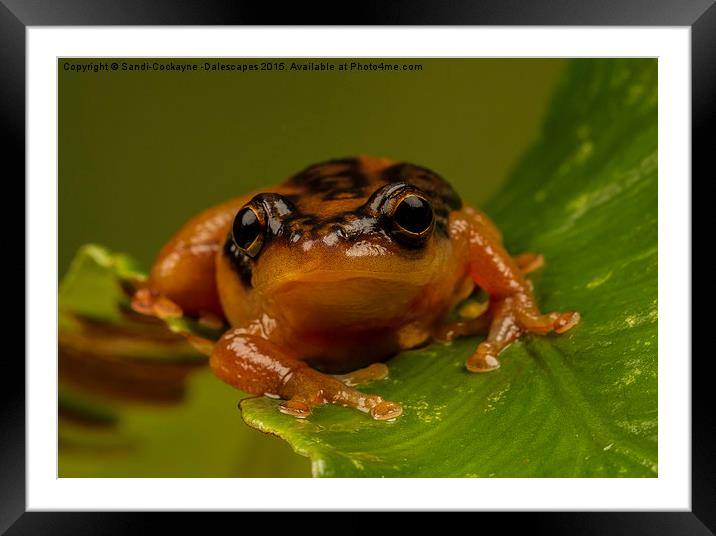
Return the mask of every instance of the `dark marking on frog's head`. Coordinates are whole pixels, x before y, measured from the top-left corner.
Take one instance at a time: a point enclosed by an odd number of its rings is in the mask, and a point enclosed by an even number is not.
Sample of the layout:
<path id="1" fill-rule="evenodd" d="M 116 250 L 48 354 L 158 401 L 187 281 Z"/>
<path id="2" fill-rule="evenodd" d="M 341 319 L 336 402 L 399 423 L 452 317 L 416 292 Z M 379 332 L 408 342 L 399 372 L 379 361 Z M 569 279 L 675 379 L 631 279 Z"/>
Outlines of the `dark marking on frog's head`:
<path id="1" fill-rule="evenodd" d="M 286 193 L 260 193 L 238 212 L 232 231 L 227 235 L 224 250 L 246 287 L 250 287 L 253 267 L 261 255 L 261 250 L 279 244 L 289 248 L 321 247 L 346 249 L 357 242 L 378 244 L 382 250 L 408 257 L 417 257 L 433 235 L 447 240 L 449 213 L 462 207 L 460 197 L 445 179 L 429 169 L 411 164 L 364 158 L 343 158 L 312 165 L 289 179 L 280 189 Z M 258 228 L 257 243 L 252 241 Z"/>
<path id="2" fill-rule="evenodd" d="M 366 189 L 369 183 L 367 175 L 362 171 L 360 160 L 355 158 L 345 158 L 332 160 L 310 166 L 292 177 L 287 181 L 288 185 L 295 186 L 301 189 L 308 195 L 316 196 L 325 201 L 362 198 L 366 195 Z"/>

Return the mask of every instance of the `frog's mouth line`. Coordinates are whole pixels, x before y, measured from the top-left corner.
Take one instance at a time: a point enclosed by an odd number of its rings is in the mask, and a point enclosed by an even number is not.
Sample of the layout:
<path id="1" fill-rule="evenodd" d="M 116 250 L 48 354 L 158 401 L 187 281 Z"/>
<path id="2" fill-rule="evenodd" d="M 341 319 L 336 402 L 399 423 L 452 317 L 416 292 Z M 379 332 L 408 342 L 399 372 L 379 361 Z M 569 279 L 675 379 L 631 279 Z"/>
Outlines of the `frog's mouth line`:
<path id="1" fill-rule="evenodd" d="M 432 271 L 413 271 L 409 273 L 393 271 L 329 270 L 319 269 L 305 272 L 292 272 L 270 280 L 263 284 L 259 284 L 256 288 L 262 291 L 271 293 L 303 285 L 313 285 L 319 291 L 322 284 L 334 285 L 342 283 L 349 284 L 359 284 L 363 283 L 370 284 L 376 283 L 381 284 L 399 284 L 403 286 L 421 286 L 429 283 L 434 275 Z"/>

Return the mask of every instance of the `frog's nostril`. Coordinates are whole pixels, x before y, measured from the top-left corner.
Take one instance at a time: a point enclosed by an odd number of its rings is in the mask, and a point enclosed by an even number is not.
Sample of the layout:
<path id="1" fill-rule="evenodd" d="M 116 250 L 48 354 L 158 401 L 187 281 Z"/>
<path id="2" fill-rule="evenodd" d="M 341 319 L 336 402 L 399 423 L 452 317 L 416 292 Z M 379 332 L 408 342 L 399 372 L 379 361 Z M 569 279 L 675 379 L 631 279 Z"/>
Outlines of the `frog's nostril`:
<path id="1" fill-rule="evenodd" d="M 348 237 L 347 229 L 343 226 L 338 224 L 332 224 L 328 230 L 328 234 L 332 234 L 340 239 L 344 239 Z"/>
<path id="2" fill-rule="evenodd" d="M 318 230 L 318 234 L 323 243 L 329 246 L 332 246 L 345 239 L 347 235 L 345 231 L 341 226 L 335 224 L 331 224 L 323 227 Z"/>

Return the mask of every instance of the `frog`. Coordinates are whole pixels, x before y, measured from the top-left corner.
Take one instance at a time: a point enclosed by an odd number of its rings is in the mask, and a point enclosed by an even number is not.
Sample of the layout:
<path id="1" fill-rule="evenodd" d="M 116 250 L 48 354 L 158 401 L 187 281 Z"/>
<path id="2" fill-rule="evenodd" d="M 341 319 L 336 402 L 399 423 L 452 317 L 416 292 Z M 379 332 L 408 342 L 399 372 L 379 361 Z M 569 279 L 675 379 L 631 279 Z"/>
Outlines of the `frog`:
<path id="1" fill-rule="evenodd" d="M 563 334 L 581 321 L 578 311 L 542 313 L 536 302 L 533 284 L 526 276 L 544 264 L 543 254 L 528 252 L 513 256 L 504 248 L 502 233 L 483 211 L 463 201 L 451 184 L 436 172 L 420 165 L 384 158 L 361 156 L 329 160 L 309 166 L 276 186 L 256 190 L 208 208 L 187 221 L 161 249 L 147 277 L 131 298 L 134 311 L 164 319 L 184 316 L 223 323 L 227 327 L 219 339 L 204 346 L 211 370 L 220 380 L 245 393 L 279 399 L 278 411 L 302 419 L 324 404 L 335 404 L 359 410 L 376 420 L 394 420 L 402 414 L 402 404 L 359 390 L 360 384 L 388 377 L 386 360 L 397 354 L 436 341 L 449 343 L 458 337 L 487 334 L 464 363 L 469 373 L 486 373 L 500 368 L 500 353 L 526 334 Z M 479 291 L 488 297 L 481 313 L 459 317 L 449 312 Z"/>

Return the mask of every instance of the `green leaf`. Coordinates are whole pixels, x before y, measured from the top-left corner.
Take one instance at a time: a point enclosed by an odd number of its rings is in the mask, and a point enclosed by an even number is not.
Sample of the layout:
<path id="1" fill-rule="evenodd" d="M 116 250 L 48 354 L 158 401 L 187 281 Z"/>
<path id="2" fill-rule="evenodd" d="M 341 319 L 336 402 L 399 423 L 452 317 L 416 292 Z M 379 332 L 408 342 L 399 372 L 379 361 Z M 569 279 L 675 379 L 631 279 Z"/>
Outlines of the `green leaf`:
<path id="1" fill-rule="evenodd" d="M 206 360 L 162 322 L 133 313 L 129 306 L 129 298 L 136 283 L 144 277 L 134 269 L 129 258 L 90 244 L 80 249 L 60 287 L 59 298 L 59 477 L 234 477 L 273 476 L 277 473 L 289 476 L 307 476 L 306 460 L 295 455 L 286 444 L 273 437 L 257 433 L 242 423 L 235 401 L 243 394 L 217 380 L 206 365 Z M 211 337 L 212 331 L 189 320 L 172 323 L 172 330 L 200 332 Z"/>
<path id="2" fill-rule="evenodd" d="M 403 404 L 404 415 L 393 422 L 377 422 L 345 408 L 324 405 L 303 421 L 278 413 L 278 401 L 265 398 L 247 399 L 240 404 L 247 424 L 285 439 L 297 452 L 311 458 L 314 476 L 617 477 L 657 477 L 657 61 L 653 59 L 572 60 L 553 100 L 541 137 L 525 156 L 500 194 L 485 208 L 503 231 L 508 249 L 514 253 L 536 251 L 546 254 L 546 265 L 532 278 L 543 311 L 578 309 L 583 322 L 562 336 L 528 336 L 508 348 L 501 356 L 502 368 L 487 374 L 469 374 L 462 366 L 481 338 L 462 339 L 450 346 L 435 345 L 404 353 L 389 361 L 390 377 L 363 389 Z"/>

